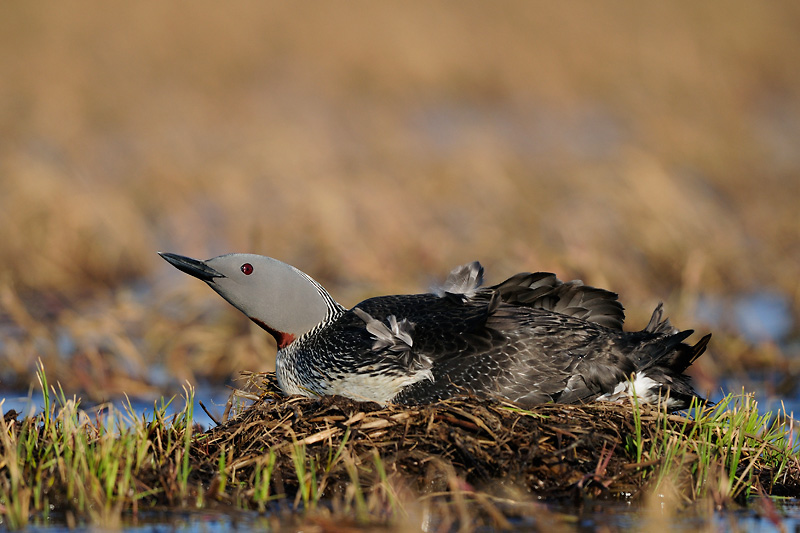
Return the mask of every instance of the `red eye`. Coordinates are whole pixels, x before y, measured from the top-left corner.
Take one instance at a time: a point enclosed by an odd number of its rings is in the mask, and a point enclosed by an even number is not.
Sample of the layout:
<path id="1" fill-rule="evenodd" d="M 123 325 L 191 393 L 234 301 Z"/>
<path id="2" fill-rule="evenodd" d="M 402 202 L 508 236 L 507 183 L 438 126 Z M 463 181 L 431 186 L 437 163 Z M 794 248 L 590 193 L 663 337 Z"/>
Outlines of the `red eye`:
<path id="1" fill-rule="evenodd" d="M 246 263 L 241 266 L 241 270 L 245 275 L 249 275 L 254 271 L 253 267 L 250 263 Z"/>

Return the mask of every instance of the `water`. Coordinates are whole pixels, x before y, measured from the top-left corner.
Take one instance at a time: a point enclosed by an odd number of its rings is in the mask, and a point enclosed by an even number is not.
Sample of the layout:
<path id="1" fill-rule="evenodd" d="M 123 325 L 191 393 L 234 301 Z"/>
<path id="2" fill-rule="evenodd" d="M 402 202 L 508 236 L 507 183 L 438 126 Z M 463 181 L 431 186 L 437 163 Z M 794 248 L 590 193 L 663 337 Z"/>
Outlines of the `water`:
<path id="1" fill-rule="evenodd" d="M 786 376 L 785 372 L 777 370 L 761 370 L 743 374 L 727 376 L 722 379 L 720 388 L 712 393 L 708 399 L 716 402 L 729 393 L 738 394 L 742 393 L 751 394 L 758 403 L 759 412 L 784 412 L 800 416 L 800 392 L 793 378 Z M 787 395 L 781 391 L 785 388 L 791 388 Z M 786 381 L 792 381 L 788 386 Z"/>
<path id="2" fill-rule="evenodd" d="M 577 519 L 576 530 L 589 531 L 608 529 L 622 531 L 669 531 L 673 532 L 706 530 L 715 531 L 726 531 L 731 530 L 759 533 L 800 531 L 800 506 L 797 502 L 780 499 L 770 499 L 767 503 L 754 499 L 748 509 L 709 512 L 706 510 L 693 507 L 676 512 L 667 506 L 644 509 L 640 506 L 624 502 L 598 502 L 588 505 L 577 513 L 569 507 L 560 508 L 561 512 L 573 516 Z M 772 507 L 779 515 L 770 517 Z"/>
<path id="3" fill-rule="evenodd" d="M 210 533 L 237 530 L 248 531 L 265 531 L 274 530 L 277 522 L 274 516 L 245 511 L 147 511 L 139 513 L 135 516 L 129 513 L 122 514 L 122 530 L 129 532 L 165 532 L 184 531 L 205 532 Z M 97 531 L 87 524 L 77 523 L 74 529 L 66 528 L 66 517 L 59 515 L 53 515 L 47 519 L 35 519 L 29 525 L 27 531 L 53 533 L 67 531 L 71 532 L 83 530 Z"/>
<path id="4" fill-rule="evenodd" d="M 201 401 L 217 420 L 221 420 L 225 407 L 231 392 L 228 388 L 209 387 L 196 389 L 195 394 L 193 416 L 194 421 L 205 429 L 217 425 L 200 406 Z M 0 390 L 0 401 L 3 401 L 2 413 L 12 409 L 20 413 L 20 417 L 36 415 L 44 409 L 44 399 L 40 391 L 36 393 L 5 393 Z M 133 398 L 130 402 L 134 412 L 140 417 L 151 418 L 155 407 L 161 407 L 161 400 L 146 400 Z M 91 413 L 98 407 L 104 412 L 108 412 L 108 405 L 111 404 L 118 414 L 125 414 L 124 420 L 127 415 L 127 400 L 121 399 L 97 405 L 80 401 L 80 409 Z M 174 398 L 165 411 L 168 416 L 173 416 L 182 411 L 185 405 L 184 393 L 176 391 Z M 170 397 L 166 397 L 164 401 L 169 402 Z"/>
<path id="5" fill-rule="evenodd" d="M 748 293 L 725 297 L 705 295 L 698 299 L 695 315 L 698 320 L 709 325 L 714 329 L 724 328 L 738 332 L 748 341 L 755 344 L 764 342 L 785 343 L 794 327 L 791 301 L 786 295 L 770 291 L 765 292 Z"/>
<path id="6" fill-rule="evenodd" d="M 700 530 L 721 531 L 735 530 L 744 532 L 763 533 L 800 531 L 800 504 L 795 500 L 770 499 L 767 503 L 755 499 L 748 509 L 711 512 L 693 507 L 677 512 L 667 507 L 646 508 L 629 502 L 609 501 L 585 502 L 581 504 L 548 504 L 538 507 L 539 511 L 527 517 L 511 520 L 515 531 L 567 530 L 578 531 L 594 531 L 601 530 L 637 532 L 658 530 L 666 532 L 696 531 Z M 284 528 L 294 519 L 276 508 L 266 513 L 236 510 L 226 511 L 145 511 L 135 515 L 123 513 L 121 529 L 128 532 L 162 532 L 185 531 L 210 533 L 235 530 L 249 531 L 256 530 L 264 531 Z M 53 515 L 46 519 L 36 516 L 29 525 L 28 531 L 50 533 L 91 529 L 86 524 L 78 523 L 75 529 L 67 529 L 65 516 Z M 437 531 L 437 524 L 432 522 L 422 530 Z M 319 523 L 310 523 L 310 529 L 325 530 Z M 478 531 L 494 531 L 486 526 Z"/>

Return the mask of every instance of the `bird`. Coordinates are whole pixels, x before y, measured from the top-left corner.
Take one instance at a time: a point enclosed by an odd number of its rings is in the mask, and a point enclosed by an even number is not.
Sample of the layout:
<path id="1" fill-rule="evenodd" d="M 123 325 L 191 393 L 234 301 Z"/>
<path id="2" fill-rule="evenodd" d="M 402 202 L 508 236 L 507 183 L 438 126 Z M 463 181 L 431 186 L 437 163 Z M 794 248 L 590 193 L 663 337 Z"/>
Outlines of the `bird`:
<path id="1" fill-rule="evenodd" d="M 623 331 L 625 312 L 615 292 L 585 285 L 579 280 L 563 282 L 552 272 L 521 272 L 496 285 L 483 287 L 484 269 L 477 261 L 454 268 L 442 285 L 427 293 L 371 297 L 348 309 L 337 302 L 321 284 L 297 268 L 273 258 L 254 254 L 234 253 L 203 260 L 159 251 L 159 255 L 179 270 L 201 280 L 273 337 L 277 345 L 275 378 L 284 394 L 317 397 L 335 395 L 382 404 L 426 404 L 461 396 L 494 397 L 525 407 L 543 403 L 583 404 L 598 401 L 622 402 L 627 398 L 649 404 L 663 404 L 670 412 L 688 408 L 698 396 L 684 371 L 705 352 L 711 333 L 692 345 L 684 343 L 694 330 L 678 331 L 664 315 L 660 302 L 642 331 Z"/>

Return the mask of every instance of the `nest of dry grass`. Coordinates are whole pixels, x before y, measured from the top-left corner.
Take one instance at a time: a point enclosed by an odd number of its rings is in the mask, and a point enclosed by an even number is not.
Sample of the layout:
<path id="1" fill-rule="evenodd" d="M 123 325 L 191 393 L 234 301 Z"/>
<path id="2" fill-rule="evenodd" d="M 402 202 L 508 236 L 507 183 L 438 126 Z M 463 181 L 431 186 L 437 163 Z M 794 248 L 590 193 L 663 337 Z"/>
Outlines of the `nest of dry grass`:
<path id="1" fill-rule="evenodd" d="M 245 486 L 252 486 L 257 465 L 263 465 L 266 452 L 273 454 L 272 493 L 299 499 L 311 481 L 319 498 L 331 499 L 352 496 L 354 482 L 367 492 L 386 485 L 401 486 L 414 498 L 444 496 L 451 499 L 456 492 L 501 501 L 592 496 L 638 496 L 668 462 L 682 462 L 671 474 L 672 483 L 689 487 L 696 483 L 692 473 L 699 456 L 691 451 L 696 421 L 635 406 L 604 403 L 581 405 L 542 404 L 526 410 L 502 401 L 472 398 L 452 399 L 429 405 L 384 407 L 337 397 L 282 397 L 270 375 L 266 377 L 262 399 L 235 417 L 195 439 L 196 457 L 206 457 L 204 464 L 195 466 L 198 475 L 214 477 L 220 455 L 235 450 L 236 459 L 227 466 Z M 775 466 L 759 459 L 765 448 L 746 451 L 744 459 L 751 458 L 752 482 L 776 495 L 799 489 L 800 472 L 795 464 L 792 475 L 775 484 Z M 666 434 L 687 439 L 686 456 L 665 458 L 647 454 L 636 461 L 636 441 L 648 450 Z M 298 474 L 298 458 L 310 465 Z M 726 497 L 743 498 L 744 490 Z"/>
<path id="2" fill-rule="evenodd" d="M 417 491 L 448 491 L 448 477 L 452 471 L 469 486 L 482 489 L 492 486 L 499 480 L 552 496 L 564 494 L 577 487 L 587 487 L 595 480 L 613 491 L 628 490 L 636 473 L 622 450 L 626 434 L 635 431 L 629 410 L 615 405 L 578 406 L 550 404 L 538 406 L 532 410 L 521 410 L 513 405 L 477 399 L 453 399 L 429 405 L 380 407 L 376 404 L 356 402 L 343 397 L 325 397 L 318 400 L 294 396 L 256 404 L 234 419 L 209 431 L 201 442 L 212 458 L 222 450 L 235 449 L 242 465 L 271 449 L 277 456 L 276 466 L 283 479 L 283 492 L 292 493 L 297 489 L 296 467 L 293 457 L 298 445 L 305 446 L 307 457 L 327 458 L 330 450 L 346 446 L 348 458 L 359 464 L 370 464 L 377 450 L 388 471 L 414 481 Z M 351 482 L 345 467 L 329 472 L 328 485 L 335 495 L 338 485 Z"/>

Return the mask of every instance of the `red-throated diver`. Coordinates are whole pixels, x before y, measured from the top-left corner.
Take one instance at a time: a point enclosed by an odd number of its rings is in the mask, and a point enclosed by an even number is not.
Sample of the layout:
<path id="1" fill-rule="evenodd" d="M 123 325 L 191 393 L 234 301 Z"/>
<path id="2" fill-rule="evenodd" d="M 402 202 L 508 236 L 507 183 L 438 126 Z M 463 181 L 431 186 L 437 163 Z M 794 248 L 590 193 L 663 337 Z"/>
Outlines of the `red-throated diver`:
<path id="1" fill-rule="evenodd" d="M 635 394 L 641 402 L 654 403 L 665 397 L 669 410 L 684 409 L 696 395 L 684 371 L 705 351 L 710 334 L 692 346 L 682 342 L 694 332 L 676 330 L 662 315 L 662 305 L 657 306 L 648 325 L 640 332 L 623 332 L 624 311 L 615 293 L 583 285 L 580 281 L 561 282 L 551 273 L 520 273 L 497 285 L 482 288 L 483 269 L 477 261 L 454 269 L 441 289 L 431 294 L 384 296 L 367 299 L 349 310 L 337 303 L 321 285 L 300 270 L 272 258 L 250 254 L 230 254 L 203 261 L 169 253 L 159 253 L 175 267 L 203 281 L 275 338 L 278 346 L 276 373 L 279 385 L 286 394 L 321 395 L 342 395 L 358 400 L 386 403 L 425 403 L 466 393 L 500 396 L 523 405 L 547 402 L 580 403 L 601 400 L 617 400 Z"/>

